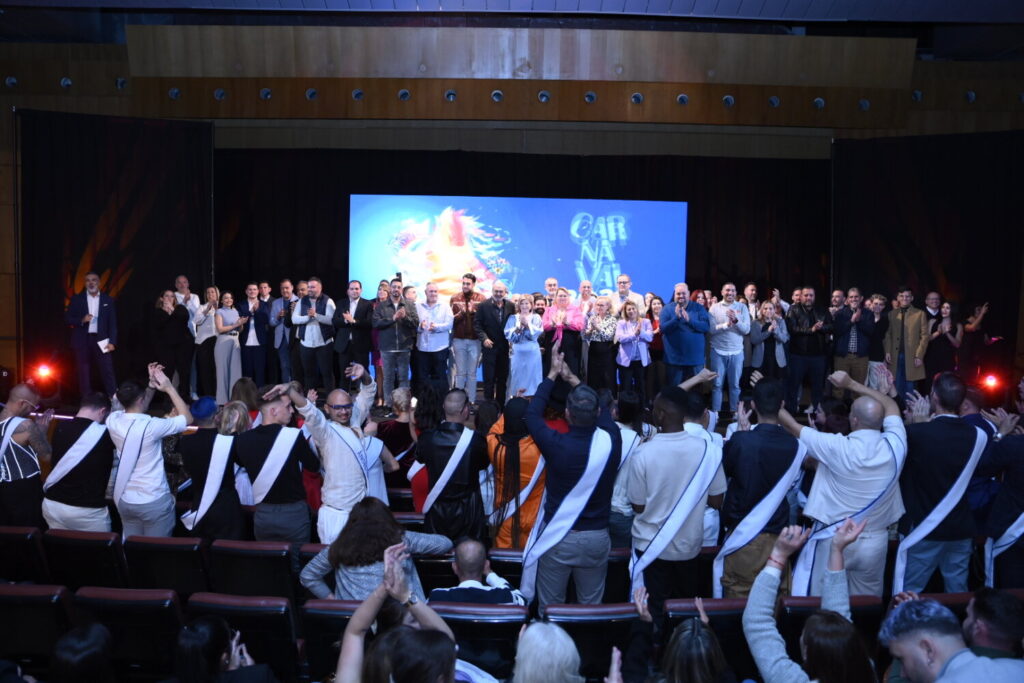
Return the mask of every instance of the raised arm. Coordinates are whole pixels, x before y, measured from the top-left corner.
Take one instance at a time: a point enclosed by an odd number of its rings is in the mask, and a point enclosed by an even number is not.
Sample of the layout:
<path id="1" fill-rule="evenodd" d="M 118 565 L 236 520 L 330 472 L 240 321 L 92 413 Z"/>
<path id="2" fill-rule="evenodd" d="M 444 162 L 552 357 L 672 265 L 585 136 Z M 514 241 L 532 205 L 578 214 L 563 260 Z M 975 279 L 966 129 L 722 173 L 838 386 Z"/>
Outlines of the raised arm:
<path id="1" fill-rule="evenodd" d="M 879 402 L 883 407 L 885 417 L 894 416 L 900 416 L 899 406 L 894 399 L 880 392 L 855 381 L 844 371 L 838 371 L 831 374 L 828 379 L 832 384 L 839 388 L 848 390 L 855 394 L 862 396 L 869 396 Z"/>

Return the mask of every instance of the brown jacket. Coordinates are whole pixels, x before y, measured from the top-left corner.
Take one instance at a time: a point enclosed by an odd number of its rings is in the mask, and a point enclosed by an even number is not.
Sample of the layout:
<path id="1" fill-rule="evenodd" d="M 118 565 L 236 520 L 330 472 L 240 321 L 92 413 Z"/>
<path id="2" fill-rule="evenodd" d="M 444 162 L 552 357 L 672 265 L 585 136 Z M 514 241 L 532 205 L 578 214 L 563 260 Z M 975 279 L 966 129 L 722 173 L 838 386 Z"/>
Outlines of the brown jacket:
<path id="1" fill-rule="evenodd" d="M 901 334 L 907 335 L 904 341 L 905 365 L 905 374 L 908 381 L 916 381 L 924 379 L 926 375 L 923 361 L 930 337 L 928 318 L 924 310 L 911 306 L 905 310 L 897 309 L 889 311 L 889 327 L 883 342 L 886 355 L 892 360 L 887 364 L 894 377 L 896 376 Z M 915 367 L 914 358 L 922 360 L 920 367 Z"/>

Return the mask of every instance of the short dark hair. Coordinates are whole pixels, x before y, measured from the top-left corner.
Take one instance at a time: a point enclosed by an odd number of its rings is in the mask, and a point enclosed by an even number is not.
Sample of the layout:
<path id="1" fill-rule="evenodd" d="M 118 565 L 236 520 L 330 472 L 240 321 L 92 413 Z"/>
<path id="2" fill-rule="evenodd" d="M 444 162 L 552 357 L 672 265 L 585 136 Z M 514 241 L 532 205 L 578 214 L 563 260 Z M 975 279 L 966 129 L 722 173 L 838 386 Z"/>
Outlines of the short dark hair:
<path id="1" fill-rule="evenodd" d="M 90 270 L 84 274 L 83 279 L 91 275 L 94 275 L 99 278 L 100 274 L 96 271 L 94 270 Z"/>
<path id="2" fill-rule="evenodd" d="M 402 288 L 402 291 L 403 297 L 411 290 L 416 289 L 416 285 L 407 285 Z"/>
<path id="3" fill-rule="evenodd" d="M 139 383 L 132 380 L 126 380 L 120 384 L 116 392 L 116 397 L 123 407 L 127 409 L 134 405 L 144 394 L 145 390 Z"/>
<path id="4" fill-rule="evenodd" d="M 946 371 L 937 374 L 933 381 L 932 390 L 940 406 L 944 409 L 953 412 L 958 411 L 966 395 L 966 386 L 961 378 L 953 372 Z"/>
<path id="5" fill-rule="evenodd" d="M 112 637 L 108 629 L 100 623 L 92 623 L 87 625 L 74 628 L 59 638 L 55 644 L 47 679 L 56 683 L 101 683 L 114 680 L 111 664 L 111 655 Z"/>
<path id="6" fill-rule="evenodd" d="M 570 391 L 566 399 L 566 408 L 570 413 L 573 425 L 584 427 L 590 427 L 596 424 L 600 408 L 600 401 L 597 392 L 592 388 L 583 384 L 579 384 Z"/>
<path id="7" fill-rule="evenodd" d="M 689 420 L 701 420 L 707 408 L 707 400 L 701 393 L 694 391 L 687 391 L 685 394 L 685 401 L 683 404 L 683 417 Z"/>
<path id="8" fill-rule="evenodd" d="M 259 280 L 257 284 L 257 286 L 261 286 L 265 284 L 266 284 L 269 288 L 270 284 L 269 280 Z"/>
<path id="9" fill-rule="evenodd" d="M 354 279 L 349 281 L 348 285 L 350 288 L 352 284 L 357 284 L 362 288 L 363 286 L 361 281 L 357 279 Z"/>
<path id="10" fill-rule="evenodd" d="M 287 278 L 283 278 L 279 283 L 280 286 L 286 282 L 290 284 L 290 285 L 293 284 L 291 279 Z"/>
<path id="11" fill-rule="evenodd" d="M 975 592 L 973 610 L 975 618 L 984 621 L 988 627 L 990 636 L 1004 648 L 1019 656 L 1022 638 L 1024 638 L 1024 602 L 1012 594 L 1006 591 L 984 587 Z"/>
<path id="12" fill-rule="evenodd" d="M 93 391 L 82 395 L 80 402 L 80 407 L 84 408 L 99 409 L 108 409 L 112 408 L 110 399 L 105 393 Z"/>
<path id="13" fill-rule="evenodd" d="M 885 618 L 878 634 L 878 642 L 886 648 L 894 641 L 916 632 L 923 631 L 945 636 L 957 636 L 962 638 L 962 626 L 950 609 L 932 599 L 918 599 L 902 603 L 893 608 Z"/>
<path id="14" fill-rule="evenodd" d="M 912 288 L 909 285 L 903 284 L 897 286 L 896 293 L 899 294 L 905 292 L 912 292 Z"/>
<path id="15" fill-rule="evenodd" d="M 311 276 L 306 279 L 307 284 L 311 282 L 316 282 L 322 284 L 322 280 L 317 276 Z"/>
<path id="16" fill-rule="evenodd" d="M 227 651 L 230 644 L 231 634 L 229 626 L 222 616 L 205 615 L 197 618 L 182 627 L 178 635 L 174 659 L 174 666 L 177 679 L 183 681 L 213 681 L 220 671 L 222 655 Z"/>
<path id="17" fill-rule="evenodd" d="M 777 379 L 768 378 L 760 381 L 755 385 L 752 394 L 752 398 L 758 415 L 763 416 L 773 417 L 777 416 L 781 408 L 785 393 L 784 387 L 782 381 Z"/>
<path id="18" fill-rule="evenodd" d="M 470 273 L 465 273 L 462 277 L 462 279 L 468 279 L 475 283 L 477 282 L 477 278 L 474 273 L 468 272 Z"/>
<path id="19" fill-rule="evenodd" d="M 397 282 L 397 283 L 402 284 L 403 280 L 400 278 L 394 278 L 389 281 L 389 285 L 392 285 Z"/>

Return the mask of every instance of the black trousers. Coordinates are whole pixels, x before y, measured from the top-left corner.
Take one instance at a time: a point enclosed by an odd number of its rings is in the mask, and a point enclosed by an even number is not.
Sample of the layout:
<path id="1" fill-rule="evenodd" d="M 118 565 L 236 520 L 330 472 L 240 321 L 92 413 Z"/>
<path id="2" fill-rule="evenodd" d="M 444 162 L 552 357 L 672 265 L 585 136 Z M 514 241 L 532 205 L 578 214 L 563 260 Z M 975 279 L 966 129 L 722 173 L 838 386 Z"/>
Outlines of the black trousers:
<path id="1" fill-rule="evenodd" d="M 195 349 L 194 341 L 184 341 L 177 344 L 169 345 L 162 345 L 156 349 L 158 362 L 164 366 L 164 372 L 168 378 L 173 380 L 174 372 L 178 373 L 178 382 L 177 389 L 182 399 L 187 402 L 191 400 L 191 370 L 192 360 Z"/>
<path id="2" fill-rule="evenodd" d="M 444 396 L 448 389 L 448 366 L 449 348 L 434 352 L 426 352 L 417 350 L 418 372 L 418 378 L 421 385 L 431 384 L 438 392 L 440 396 Z"/>
<path id="3" fill-rule="evenodd" d="M 214 354 L 214 349 L 216 342 L 216 335 L 197 345 L 195 349 L 196 372 L 197 380 L 197 393 L 201 396 L 216 396 L 216 370 Z"/>
<path id="4" fill-rule="evenodd" d="M 628 367 L 619 366 L 620 391 L 626 391 L 631 390 L 636 392 L 641 400 L 641 405 L 646 404 L 645 385 L 645 369 L 640 360 L 633 360 Z"/>
<path id="5" fill-rule="evenodd" d="M 498 402 L 504 405 L 504 399 L 507 394 L 507 385 L 510 369 L 509 348 L 507 344 L 496 344 L 491 348 L 482 347 L 483 387 L 484 399 L 493 401 L 497 397 Z"/>
<path id="6" fill-rule="evenodd" d="M 101 352 L 98 346 L 100 339 L 98 334 L 90 333 L 87 337 L 87 342 L 85 346 L 74 346 L 73 350 L 77 367 L 80 391 L 83 395 L 92 391 L 92 375 L 91 370 L 93 366 L 98 368 L 104 390 L 108 396 L 113 397 L 117 387 L 111 354 Z"/>
<path id="7" fill-rule="evenodd" d="M 242 375 L 253 379 L 257 387 L 263 387 L 266 383 L 266 376 L 265 372 L 266 360 L 266 349 L 262 346 L 251 346 L 241 345 L 241 361 Z"/>
<path id="8" fill-rule="evenodd" d="M 315 348 L 310 348 L 300 345 L 300 353 L 302 365 L 305 373 L 305 386 L 306 390 L 323 387 L 328 393 L 337 387 L 333 371 L 333 345 L 329 343 Z M 317 370 L 323 383 L 317 384 Z M 296 373 L 293 368 L 293 375 Z"/>
<path id="9" fill-rule="evenodd" d="M 595 390 L 606 389 L 614 391 L 615 387 L 615 363 L 614 359 L 615 349 L 614 342 L 591 341 L 589 345 L 587 368 L 587 384 Z"/>
<path id="10" fill-rule="evenodd" d="M 356 363 L 362 366 L 369 372 L 371 368 L 369 364 L 369 352 L 358 351 L 354 350 L 351 342 L 344 351 L 336 352 L 337 367 L 336 370 L 338 374 L 339 386 L 347 389 L 355 384 L 345 377 L 345 372 L 350 364 Z"/>

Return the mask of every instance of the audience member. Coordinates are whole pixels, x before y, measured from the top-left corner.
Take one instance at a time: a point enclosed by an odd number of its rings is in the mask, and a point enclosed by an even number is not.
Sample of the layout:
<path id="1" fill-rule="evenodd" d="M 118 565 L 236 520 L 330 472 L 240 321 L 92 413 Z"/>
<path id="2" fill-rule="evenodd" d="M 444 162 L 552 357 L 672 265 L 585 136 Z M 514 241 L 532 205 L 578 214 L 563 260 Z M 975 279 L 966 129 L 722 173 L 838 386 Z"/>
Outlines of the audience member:
<path id="1" fill-rule="evenodd" d="M 730 412 L 735 413 L 739 399 L 739 388 L 743 365 L 744 338 L 750 333 L 751 320 L 747 306 L 737 301 L 735 284 L 729 282 L 722 286 L 722 300 L 711 307 L 709 313 L 711 320 L 710 338 L 711 344 L 711 362 L 712 370 L 717 373 L 712 392 L 712 410 L 717 413 L 721 409 L 723 384 L 728 379 L 729 403 Z"/>
<path id="2" fill-rule="evenodd" d="M 858 288 L 854 287 L 849 289 L 845 297 L 845 305 L 834 314 L 834 349 L 833 366 L 835 370 L 847 372 L 854 381 L 865 385 L 868 375 L 868 358 L 870 347 L 870 341 L 875 325 L 874 317 L 871 311 L 862 308 L 862 296 Z M 838 398 L 843 398 L 843 391 L 833 386 L 833 395 Z"/>
<path id="3" fill-rule="evenodd" d="M 276 683 L 277 679 L 267 664 L 256 664 L 241 640 L 241 633 L 230 628 L 223 618 L 215 616 L 201 616 L 183 626 L 178 636 L 174 659 L 176 677 L 171 681 L 178 683 Z"/>
<path id="4" fill-rule="evenodd" d="M 616 476 L 610 506 L 609 531 L 612 548 L 629 548 L 632 544 L 632 535 L 631 531 L 634 518 L 634 512 L 629 499 L 628 491 L 631 457 L 642 443 L 650 439 L 656 430 L 654 426 L 644 421 L 644 410 L 640 397 L 635 391 L 627 390 L 620 392 L 615 405 L 615 415 L 622 439 L 622 455 Z"/>
<path id="5" fill-rule="evenodd" d="M 995 444 L 984 454 L 975 472 L 979 477 L 993 477 L 1002 474 L 1002 484 L 991 505 L 991 509 L 982 530 L 990 540 L 986 547 L 986 584 L 1004 589 L 1024 588 L 1024 542 L 1020 542 L 1024 533 L 1024 435 L 1017 434 L 997 439 Z M 1006 428 L 1016 424 L 1015 416 L 1008 417 Z"/>
<path id="6" fill-rule="evenodd" d="M 218 433 L 216 421 L 216 403 L 212 397 L 201 397 L 192 405 L 191 410 L 197 428 L 196 432 L 181 439 L 179 445 L 184 469 L 191 478 L 191 487 L 192 498 L 190 512 L 182 516 L 182 522 L 193 536 L 210 539 L 245 540 L 245 520 L 235 485 L 234 466 L 230 458 L 234 436 Z"/>
<path id="7" fill-rule="evenodd" d="M 516 315 L 516 309 L 513 303 L 505 299 L 508 293 L 507 285 L 497 280 L 492 286 L 492 297 L 477 306 L 473 322 L 475 331 L 482 347 L 483 385 L 483 398 L 492 400 L 507 395 L 507 385 L 509 373 L 509 345 L 504 333 L 507 319 Z M 471 401 L 477 400 L 475 395 L 469 397 Z"/>
<path id="8" fill-rule="evenodd" d="M 333 368 L 333 340 L 335 332 L 333 320 L 336 309 L 334 301 L 322 292 L 322 281 L 316 276 L 308 278 L 306 284 L 308 293 L 302 297 L 293 310 L 290 322 L 297 327 L 297 336 L 301 361 L 305 374 L 304 384 L 307 389 L 322 387 L 329 390 L 336 386 Z"/>
<path id="9" fill-rule="evenodd" d="M 507 392 L 503 400 L 508 400 L 517 395 L 533 396 L 542 378 L 542 362 L 539 341 L 544 333 L 541 317 L 532 311 L 533 299 L 527 296 L 520 299 L 516 304 L 517 314 L 509 317 L 505 325 L 504 334 L 510 346 L 510 375 Z"/>
<path id="10" fill-rule="evenodd" d="M 790 335 L 789 354 L 788 389 L 786 399 L 786 406 L 795 412 L 799 407 L 798 397 L 804 378 L 808 379 L 811 395 L 810 406 L 817 406 L 822 398 L 825 379 L 826 355 L 828 348 L 828 338 L 833 328 L 833 317 L 828 311 L 815 307 L 815 290 L 811 287 L 804 287 L 801 291 L 801 299 L 792 306 L 786 316 Z"/>
<path id="11" fill-rule="evenodd" d="M 111 634 L 107 627 L 99 623 L 91 623 L 86 625 L 76 627 L 63 634 L 55 643 L 46 680 L 50 683 L 111 683 L 116 680 L 111 660 L 113 645 Z"/>
<path id="12" fill-rule="evenodd" d="M 525 599 L 518 589 L 512 588 L 507 580 L 499 576 L 491 570 L 486 547 L 477 540 L 468 539 L 459 543 L 455 548 L 452 569 L 459 581 L 457 587 L 445 588 L 436 588 L 431 591 L 429 600 L 433 602 L 449 602 L 483 604 L 526 604 Z"/>
<path id="13" fill-rule="evenodd" d="M 674 288 L 673 303 L 662 310 L 660 324 L 666 368 L 666 386 L 676 386 L 681 382 L 695 375 L 705 364 L 705 336 L 710 328 L 710 318 L 704 305 L 690 300 L 688 284 L 679 282 Z"/>
<path id="14" fill-rule="evenodd" d="M 415 450 L 418 434 L 413 418 L 412 393 L 409 387 L 398 387 L 392 393 L 392 410 L 397 417 L 376 423 L 376 435 L 384 444 L 388 451 L 392 453 L 399 466 L 398 470 L 385 473 L 385 480 L 389 488 L 407 488 L 409 484 L 407 474 L 415 462 Z"/>
<path id="15" fill-rule="evenodd" d="M 509 400 L 502 414 L 487 434 L 488 456 L 494 468 L 495 512 L 490 521 L 497 529 L 494 540 L 494 546 L 500 548 L 524 548 L 537 518 L 545 488 L 544 462 L 533 438 L 528 432 L 524 417 L 528 404 L 524 398 L 516 397 Z"/>
<path id="16" fill-rule="evenodd" d="M 515 668 L 511 683 L 584 683 L 585 679 L 579 675 L 581 661 L 579 653 L 573 640 L 562 628 L 555 624 L 536 621 L 525 627 L 520 633 L 517 646 Z"/>
<path id="17" fill-rule="evenodd" d="M 896 308 L 888 313 L 889 325 L 884 341 L 885 359 L 890 371 L 895 379 L 895 387 L 900 400 L 915 389 L 915 382 L 925 378 L 924 359 L 930 335 L 927 317 L 923 311 L 912 306 L 913 294 L 910 287 L 902 285 L 897 288 Z"/>
<path id="18" fill-rule="evenodd" d="M 235 384 L 242 375 L 239 330 L 246 324 L 247 319 L 240 316 L 234 306 L 234 300 L 232 292 L 225 290 L 220 297 L 220 306 L 215 313 L 215 328 L 217 335 L 217 341 L 214 349 L 217 384 L 216 397 L 218 405 L 226 404 Z"/>

